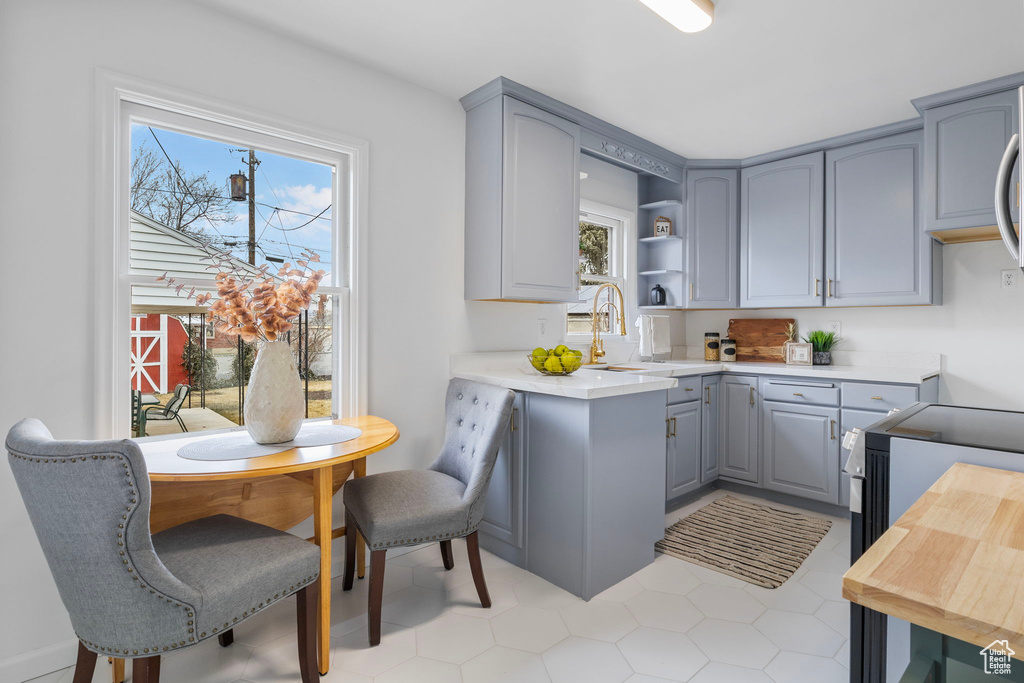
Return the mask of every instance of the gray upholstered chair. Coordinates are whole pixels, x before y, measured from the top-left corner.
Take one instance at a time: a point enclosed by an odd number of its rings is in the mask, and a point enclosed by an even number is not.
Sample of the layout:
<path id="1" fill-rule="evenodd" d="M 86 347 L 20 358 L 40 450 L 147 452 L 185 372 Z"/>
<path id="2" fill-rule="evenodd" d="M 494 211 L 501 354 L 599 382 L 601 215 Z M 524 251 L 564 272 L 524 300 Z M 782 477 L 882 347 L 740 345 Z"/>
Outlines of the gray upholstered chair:
<path id="1" fill-rule="evenodd" d="M 455 378 L 449 384 L 446 400 L 446 434 L 441 452 L 427 470 L 392 471 L 347 481 L 342 489 L 346 511 L 346 561 L 343 589 L 352 589 L 357 528 L 371 549 L 371 563 L 368 613 L 370 646 L 380 644 L 381 614 L 386 553 L 387 549 L 439 541 L 445 569 L 453 568 L 451 538 L 465 537 L 473 578 L 482 606 L 491 607 L 480 559 L 477 530 L 483 516 L 485 498 L 499 447 L 510 420 L 514 395 L 508 389 Z"/>
<path id="2" fill-rule="evenodd" d="M 179 413 L 182 407 L 191 390 L 190 386 L 186 384 L 178 384 L 175 388 L 174 393 L 165 405 L 155 405 L 143 407 L 143 427 L 147 422 L 176 420 L 181 428 L 183 432 L 188 432 L 187 428 Z"/>
<path id="3" fill-rule="evenodd" d="M 231 629 L 267 607 L 297 592 L 300 668 L 303 683 L 318 681 L 315 628 L 319 548 L 290 534 L 224 514 L 190 522 L 150 535 L 150 483 L 144 459 L 137 445 L 129 440 L 91 441 L 56 441 L 40 421 L 28 418 L 13 426 L 5 441 L 11 468 L 60 594 L 80 642 L 74 682 L 92 681 L 97 654 L 133 660 L 133 683 L 158 682 L 160 655 L 190 647 L 214 636 L 227 636 L 221 643 L 230 644 Z"/>

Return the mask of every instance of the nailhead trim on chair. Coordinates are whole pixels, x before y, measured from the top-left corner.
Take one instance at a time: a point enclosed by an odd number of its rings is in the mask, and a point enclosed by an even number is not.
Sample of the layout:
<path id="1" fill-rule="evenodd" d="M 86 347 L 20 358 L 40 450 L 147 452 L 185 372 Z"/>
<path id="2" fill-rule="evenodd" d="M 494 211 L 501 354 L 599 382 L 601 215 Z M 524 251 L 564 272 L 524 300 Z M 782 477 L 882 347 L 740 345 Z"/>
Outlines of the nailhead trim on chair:
<path id="1" fill-rule="evenodd" d="M 403 541 L 375 543 L 370 546 L 373 548 L 378 548 L 399 547 L 411 544 L 429 542 L 437 540 L 446 540 L 465 536 L 477 530 L 477 526 L 471 529 L 467 528 L 457 532 L 447 534 L 435 535 L 428 537 L 409 539 Z"/>

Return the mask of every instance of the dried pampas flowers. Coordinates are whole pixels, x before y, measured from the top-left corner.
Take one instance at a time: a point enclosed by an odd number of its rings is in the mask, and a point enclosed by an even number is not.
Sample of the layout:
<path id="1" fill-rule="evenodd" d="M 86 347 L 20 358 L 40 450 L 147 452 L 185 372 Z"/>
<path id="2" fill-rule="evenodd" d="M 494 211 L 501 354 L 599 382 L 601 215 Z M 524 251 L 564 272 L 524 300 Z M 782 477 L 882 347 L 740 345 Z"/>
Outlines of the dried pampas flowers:
<path id="1" fill-rule="evenodd" d="M 320 262 L 319 254 L 304 250 L 296 264 L 284 263 L 275 276 L 268 274 L 269 266 L 264 264 L 254 273 L 242 275 L 234 271 L 234 260 L 226 254 L 208 249 L 207 257 L 213 264 L 207 268 L 216 269 L 217 297 L 207 310 L 215 321 L 215 328 L 224 334 L 239 336 L 247 343 L 258 340 L 275 341 L 291 329 L 293 320 L 311 304 L 312 299 L 326 273 L 323 269 L 315 269 L 310 264 Z M 193 286 L 185 298 L 194 299 L 199 306 L 206 305 L 214 296 L 209 293 L 196 294 Z M 155 279 L 162 281 L 180 296 L 186 284 L 177 284 L 165 274 Z"/>

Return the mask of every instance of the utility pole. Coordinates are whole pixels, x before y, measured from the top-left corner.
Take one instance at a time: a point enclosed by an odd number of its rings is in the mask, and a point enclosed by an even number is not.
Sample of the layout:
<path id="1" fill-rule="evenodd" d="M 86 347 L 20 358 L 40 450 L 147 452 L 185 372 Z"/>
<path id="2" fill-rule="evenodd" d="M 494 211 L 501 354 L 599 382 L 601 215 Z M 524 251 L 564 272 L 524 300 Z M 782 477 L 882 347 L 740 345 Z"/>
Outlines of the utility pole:
<path id="1" fill-rule="evenodd" d="M 254 266 L 256 263 L 256 228 L 255 185 L 255 173 L 257 162 L 254 151 L 251 147 L 248 151 L 248 203 L 249 225 L 248 252 L 248 262 Z"/>

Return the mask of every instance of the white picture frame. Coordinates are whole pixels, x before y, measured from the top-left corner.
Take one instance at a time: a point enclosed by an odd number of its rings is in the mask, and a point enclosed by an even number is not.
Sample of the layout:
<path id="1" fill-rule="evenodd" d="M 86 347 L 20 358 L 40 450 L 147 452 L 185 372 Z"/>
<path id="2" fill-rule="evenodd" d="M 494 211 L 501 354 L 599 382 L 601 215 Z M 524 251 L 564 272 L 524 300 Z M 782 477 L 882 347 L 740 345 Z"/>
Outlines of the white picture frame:
<path id="1" fill-rule="evenodd" d="M 813 347 L 811 343 L 795 342 L 787 342 L 785 345 L 785 360 L 786 364 L 795 365 L 813 365 Z"/>

